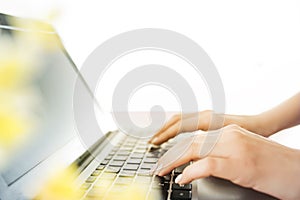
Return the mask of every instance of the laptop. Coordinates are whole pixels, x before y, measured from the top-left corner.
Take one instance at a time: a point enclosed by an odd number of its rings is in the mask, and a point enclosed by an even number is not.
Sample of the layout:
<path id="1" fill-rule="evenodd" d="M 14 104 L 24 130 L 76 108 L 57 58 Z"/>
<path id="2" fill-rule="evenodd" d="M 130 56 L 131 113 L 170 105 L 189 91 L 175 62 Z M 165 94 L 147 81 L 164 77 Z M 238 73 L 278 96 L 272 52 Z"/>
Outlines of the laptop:
<path id="1" fill-rule="evenodd" d="M 11 155 L 7 164 L 0 172 L 0 200 L 33 199 L 39 190 L 42 184 L 57 167 L 65 168 L 75 164 L 78 168 L 79 174 L 76 180 L 79 189 L 83 191 L 82 199 L 108 199 L 112 196 L 122 198 L 122 194 L 133 184 L 142 185 L 145 189 L 143 200 L 155 195 L 155 199 L 230 199 L 275 199 L 269 196 L 247 188 L 240 187 L 228 181 L 212 177 L 202 179 L 186 185 L 179 185 L 174 183 L 176 176 L 181 173 L 188 163 L 175 169 L 168 175 L 161 177 L 148 174 L 151 168 L 164 153 L 176 143 L 176 138 L 162 145 L 158 148 L 149 148 L 146 138 L 138 138 L 127 135 L 111 126 L 107 126 L 107 133 L 100 136 L 89 145 L 83 145 L 76 131 L 72 107 L 72 101 L 75 82 L 78 77 L 85 90 L 86 94 L 94 99 L 93 95 L 79 71 L 63 46 L 57 34 L 51 25 L 42 22 L 0 14 L 0 38 L 8 38 L 16 43 L 22 42 L 22 38 L 24 39 L 31 35 L 51 41 L 50 47 L 41 45 L 34 40 L 30 40 L 29 48 L 33 46 L 38 49 L 39 57 L 38 67 L 40 68 L 38 75 L 32 83 L 34 90 L 39 97 L 39 106 L 34 111 L 39 124 L 30 135 L 30 139 L 18 148 L 17 153 Z M 22 26 L 25 24 L 38 24 L 34 26 Z M 16 37 L 21 34 L 26 37 Z"/>

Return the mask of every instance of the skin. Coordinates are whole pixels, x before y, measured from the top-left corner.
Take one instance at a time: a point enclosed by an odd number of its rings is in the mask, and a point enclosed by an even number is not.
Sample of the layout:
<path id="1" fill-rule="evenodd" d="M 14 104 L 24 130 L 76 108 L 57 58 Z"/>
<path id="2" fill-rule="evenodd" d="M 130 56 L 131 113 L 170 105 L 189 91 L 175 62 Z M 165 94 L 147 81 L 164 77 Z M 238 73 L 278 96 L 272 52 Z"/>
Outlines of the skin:
<path id="1" fill-rule="evenodd" d="M 197 134 L 181 141 L 168 151 L 158 162 L 153 171 L 156 174 L 162 176 L 168 173 L 175 168 L 190 161 L 195 161 L 191 165 L 185 168 L 181 176 L 175 180 L 181 184 L 186 184 L 196 179 L 211 176 L 215 176 L 229 180 L 239 185 L 257 190 L 271 195 L 281 199 L 300 199 L 300 157 L 300 151 L 295 149 L 289 148 L 272 141 L 266 137 L 271 135 L 281 130 L 300 124 L 300 92 L 278 106 L 270 110 L 258 115 L 249 116 L 217 114 L 224 117 L 224 127 L 215 131 L 207 131 L 209 127 L 212 111 L 204 111 L 202 112 L 175 116 L 158 132 L 153 137 L 149 142 L 157 145 L 161 144 L 181 132 L 188 132 L 198 130 L 203 130 L 208 132 L 201 134 Z M 218 131 L 219 135 L 218 140 L 208 155 L 203 156 L 200 152 L 203 147 L 205 136 Z"/>
<path id="2" fill-rule="evenodd" d="M 299 93 L 284 102 L 276 107 L 272 109 L 257 115 L 234 115 L 220 114 L 224 119 L 224 126 L 231 124 L 235 124 L 240 126 L 248 130 L 260 135 L 267 137 L 281 130 L 292 127 L 296 125 L 300 124 L 300 93 Z M 178 134 L 184 132 L 189 132 L 199 130 L 207 131 L 210 123 L 211 116 L 213 113 L 213 111 L 207 110 L 198 113 L 180 114 L 175 115 L 165 124 L 163 128 L 156 133 L 148 142 L 154 144 L 159 145 L 165 142 L 169 139 L 174 137 Z"/>

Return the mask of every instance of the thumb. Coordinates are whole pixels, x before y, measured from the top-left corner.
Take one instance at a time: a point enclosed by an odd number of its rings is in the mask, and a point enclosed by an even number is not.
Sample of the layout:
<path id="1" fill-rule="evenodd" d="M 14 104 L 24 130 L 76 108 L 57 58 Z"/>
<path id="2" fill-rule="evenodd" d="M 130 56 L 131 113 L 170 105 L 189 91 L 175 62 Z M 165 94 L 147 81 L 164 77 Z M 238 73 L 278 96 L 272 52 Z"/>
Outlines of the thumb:
<path id="1" fill-rule="evenodd" d="M 178 176 L 175 180 L 175 183 L 182 184 L 186 184 L 192 182 L 193 180 L 202 178 L 210 176 L 215 176 L 220 178 L 229 179 L 234 176 L 233 175 L 234 171 L 230 163 L 226 158 L 207 157 L 202 159 L 195 162 L 184 169 L 183 173 Z"/>

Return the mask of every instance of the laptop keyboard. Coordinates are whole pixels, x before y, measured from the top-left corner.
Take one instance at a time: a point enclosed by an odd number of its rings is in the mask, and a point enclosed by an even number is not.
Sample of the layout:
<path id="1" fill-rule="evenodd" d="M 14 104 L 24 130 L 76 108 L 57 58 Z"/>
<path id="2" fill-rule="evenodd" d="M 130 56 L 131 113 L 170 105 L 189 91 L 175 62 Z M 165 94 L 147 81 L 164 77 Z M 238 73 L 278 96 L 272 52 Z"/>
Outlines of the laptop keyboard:
<path id="1" fill-rule="evenodd" d="M 158 160 L 169 148 L 173 146 L 174 142 L 168 142 L 164 144 L 159 148 L 148 148 L 147 140 L 134 138 L 130 137 L 126 137 L 116 145 L 106 158 L 102 161 L 81 187 L 84 192 L 83 199 L 114 199 L 122 197 L 122 193 L 126 191 L 131 185 L 137 185 L 145 189 L 144 199 L 155 199 L 170 200 L 184 199 L 189 200 L 192 196 L 192 184 L 180 185 L 174 183 L 176 176 L 180 174 L 187 165 L 181 166 L 175 169 L 169 174 L 163 177 L 152 175 L 149 174 L 150 169 L 156 164 Z"/>

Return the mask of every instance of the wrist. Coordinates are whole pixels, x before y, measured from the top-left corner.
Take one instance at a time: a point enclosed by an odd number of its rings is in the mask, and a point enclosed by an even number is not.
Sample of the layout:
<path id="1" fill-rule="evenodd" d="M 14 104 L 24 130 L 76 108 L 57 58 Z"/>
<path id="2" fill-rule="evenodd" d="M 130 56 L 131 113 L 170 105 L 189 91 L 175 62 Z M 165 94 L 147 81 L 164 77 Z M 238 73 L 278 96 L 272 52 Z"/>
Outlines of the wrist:
<path id="1" fill-rule="evenodd" d="M 225 124 L 223 125 L 236 124 L 243 128 L 252 132 L 266 137 L 272 135 L 273 133 L 273 132 L 270 128 L 270 126 L 263 121 L 261 116 L 259 115 L 226 115 L 225 118 Z"/>
<path id="2" fill-rule="evenodd" d="M 228 126 L 226 125 L 234 124 L 238 125 L 243 128 L 257 134 L 267 137 L 277 132 L 278 130 L 275 124 L 268 120 L 268 117 L 264 116 L 264 114 L 254 115 L 238 115 L 218 114 L 223 116 L 224 118 L 224 122 L 223 126 Z M 200 127 L 199 129 L 203 130 L 207 130 L 208 129 L 208 125 L 211 119 L 211 115 L 214 113 L 210 110 L 206 110 L 199 113 L 203 116 L 202 120 L 203 119 L 208 121 L 204 123 L 202 123 L 207 125 L 207 127 Z"/>
<path id="3" fill-rule="evenodd" d="M 257 130 L 256 130 L 258 134 L 262 135 L 266 137 L 270 136 L 279 131 L 278 124 L 270 119 L 271 118 L 267 116 L 263 113 L 261 114 L 260 114 L 253 116 L 255 118 Z"/>

